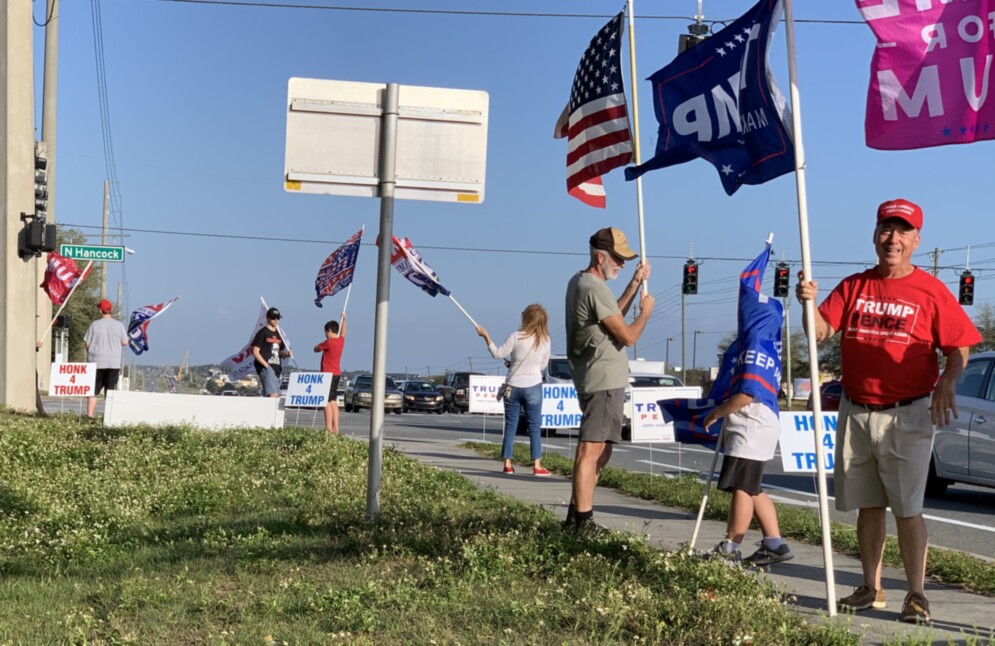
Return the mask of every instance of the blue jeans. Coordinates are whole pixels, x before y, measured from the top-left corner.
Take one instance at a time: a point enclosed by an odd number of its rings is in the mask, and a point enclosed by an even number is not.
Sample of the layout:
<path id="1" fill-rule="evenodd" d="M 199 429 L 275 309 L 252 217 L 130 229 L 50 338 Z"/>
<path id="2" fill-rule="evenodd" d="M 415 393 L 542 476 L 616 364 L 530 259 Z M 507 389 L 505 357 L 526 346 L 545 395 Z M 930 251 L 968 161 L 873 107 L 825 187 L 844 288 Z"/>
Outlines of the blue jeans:
<path id="1" fill-rule="evenodd" d="M 541 459 L 542 455 L 540 420 L 542 401 L 542 384 L 540 383 L 527 388 L 511 387 L 511 395 L 504 400 L 505 420 L 502 455 L 503 459 L 512 459 L 513 447 L 521 410 L 524 405 L 529 430 L 531 451 L 531 457 L 533 461 Z"/>

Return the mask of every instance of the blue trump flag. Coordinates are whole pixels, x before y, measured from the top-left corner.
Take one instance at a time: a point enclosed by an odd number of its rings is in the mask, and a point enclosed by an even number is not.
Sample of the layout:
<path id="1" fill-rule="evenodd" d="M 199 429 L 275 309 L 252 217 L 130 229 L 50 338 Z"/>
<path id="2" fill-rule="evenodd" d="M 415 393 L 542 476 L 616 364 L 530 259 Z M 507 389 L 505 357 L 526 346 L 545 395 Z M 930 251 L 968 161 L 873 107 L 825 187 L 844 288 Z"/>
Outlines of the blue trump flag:
<path id="1" fill-rule="evenodd" d="M 794 170 L 795 156 L 790 129 L 790 110 L 768 67 L 767 52 L 782 9 L 781 0 L 761 0 L 742 17 L 697 45 L 680 54 L 669 64 L 651 76 L 655 114 L 660 125 L 655 156 L 643 164 L 625 169 L 626 180 L 633 180 L 648 171 L 684 163 L 701 156 L 717 168 L 726 194 L 731 195 L 743 184 L 760 184 Z"/>
<path id="2" fill-rule="evenodd" d="M 664 414 L 664 420 L 674 422 L 676 440 L 683 443 L 705 444 L 714 448 L 719 432 L 719 423 L 705 429 L 703 421 L 710 411 L 733 394 L 746 393 L 779 415 L 778 396 L 781 374 L 781 330 L 783 322 L 783 307 L 780 302 L 761 293 L 760 288 L 771 251 L 769 243 L 760 255 L 745 268 L 740 276 L 737 337 L 724 354 L 717 377 L 706 399 L 694 400 L 661 400 L 657 402 Z"/>

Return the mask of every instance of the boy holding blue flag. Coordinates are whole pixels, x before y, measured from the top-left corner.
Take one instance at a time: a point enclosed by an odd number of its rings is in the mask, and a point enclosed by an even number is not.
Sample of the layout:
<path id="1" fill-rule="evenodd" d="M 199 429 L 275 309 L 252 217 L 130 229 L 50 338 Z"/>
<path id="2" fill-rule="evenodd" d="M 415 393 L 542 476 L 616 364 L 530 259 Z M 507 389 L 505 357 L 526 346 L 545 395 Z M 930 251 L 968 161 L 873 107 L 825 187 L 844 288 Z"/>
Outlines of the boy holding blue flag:
<path id="1" fill-rule="evenodd" d="M 760 291 L 764 270 L 769 262 L 770 246 L 769 242 L 762 253 L 744 269 L 740 276 L 737 337 L 724 354 L 717 379 L 707 399 L 694 401 L 664 400 L 657 403 L 673 417 L 678 441 L 719 443 L 724 452 L 723 463 L 717 487 L 732 494 L 726 536 L 714 549 L 719 556 L 740 561 L 740 547 L 753 517 L 757 519 L 764 537 L 759 549 L 743 561 L 754 566 L 764 566 L 794 558 L 791 550 L 781 539 L 774 505 L 761 486 L 764 467 L 774 456 L 779 434 L 779 409 L 777 397 L 781 375 L 780 349 L 784 307 L 775 299 L 770 299 Z M 709 427 L 721 419 L 725 419 L 720 433 L 713 433 Z"/>

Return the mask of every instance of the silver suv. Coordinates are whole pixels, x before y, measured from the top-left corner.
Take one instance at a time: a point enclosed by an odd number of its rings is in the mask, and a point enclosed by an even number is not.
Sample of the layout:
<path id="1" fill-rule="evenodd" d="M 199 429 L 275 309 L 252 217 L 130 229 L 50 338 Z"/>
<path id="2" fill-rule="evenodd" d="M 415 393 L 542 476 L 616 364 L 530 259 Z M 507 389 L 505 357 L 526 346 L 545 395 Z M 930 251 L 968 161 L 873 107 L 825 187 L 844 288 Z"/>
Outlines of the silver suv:
<path id="1" fill-rule="evenodd" d="M 958 482 L 995 487 L 995 352 L 983 352 L 970 357 L 967 365 L 956 386 L 956 403 L 958 418 L 945 427 L 937 427 L 934 438 L 933 453 L 927 485 L 927 494 L 935 496 L 942 495 L 949 484 Z"/>
<path id="2" fill-rule="evenodd" d="M 372 388 L 373 380 L 372 375 L 366 374 L 357 377 L 351 381 L 344 394 L 344 406 L 346 413 L 372 407 Z M 402 395 L 393 381 L 387 376 L 385 386 L 385 400 L 384 404 L 385 412 L 392 411 L 397 414 L 402 414 Z"/>

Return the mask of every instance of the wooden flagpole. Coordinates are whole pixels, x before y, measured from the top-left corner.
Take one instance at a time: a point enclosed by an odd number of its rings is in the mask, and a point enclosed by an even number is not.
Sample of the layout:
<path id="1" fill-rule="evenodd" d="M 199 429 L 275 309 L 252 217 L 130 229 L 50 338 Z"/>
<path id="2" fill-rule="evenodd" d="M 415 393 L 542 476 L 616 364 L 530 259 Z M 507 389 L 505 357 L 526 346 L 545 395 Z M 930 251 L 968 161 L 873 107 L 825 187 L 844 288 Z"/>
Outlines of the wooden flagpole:
<path id="1" fill-rule="evenodd" d="M 812 281 L 805 174 L 805 165 L 797 74 L 792 0 L 784 0 L 785 21 L 792 116 L 792 128 L 795 151 L 795 171 L 801 251 L 803 270 L 803 281 Z M 819 512 L 823 546 L 823 556 L 826 581 L 827 610 L 830 617 L 836 616 L 835 582 L 828 505 L 824 449 L 822 443 L 822 414 L 820 397 L 812 397 L 813 404 L 814 432 Z M 818 351 L 815 336 L 815 304 L 811 299 L 804 303 L 804 312 L 807 334 L 813 393 L 817 391 L 819 384 Z"/>

